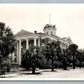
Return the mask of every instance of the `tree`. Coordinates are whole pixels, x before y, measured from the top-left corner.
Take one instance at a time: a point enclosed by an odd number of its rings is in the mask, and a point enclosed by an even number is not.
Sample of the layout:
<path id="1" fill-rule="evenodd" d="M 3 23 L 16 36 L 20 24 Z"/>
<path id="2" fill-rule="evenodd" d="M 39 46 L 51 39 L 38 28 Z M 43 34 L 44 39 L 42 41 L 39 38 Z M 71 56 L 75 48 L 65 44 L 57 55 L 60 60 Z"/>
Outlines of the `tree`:
<path id="1" fill-rule="evenodd" d="M 9 55 L 9 54 L 13 53 L 13 52 L 15 49 L 15 41 L 13 33 L 9 27 L 5 27 L 5 23 L 0 22 L 0 61 L 2 65 L 2 61 L 3 59 L 7 60 L 7 59 Z"/>
<path id="2" fill-rule="evenodd" d="M 65 50 L 63 50 L 63 53 L 62 56 L 63 54 L 62 59 L 63 69 L 66 70 L 67 70 L 68 58 L 68 56 L 67 49 Z"/>
<path id="3" fill-rule="evenodd" d="M 78 51 L 77 52 L 77 58 L 79 62 L 79 66 L 81 69 L 82 65 L 82 61 L 83 57 L 82 56 L 82 52 Z"/>
<path id="4" fill-rule="evenodd" d="M 68 46 L 70 47 L 68 49 L 70 50 L 73 57 L 73 69 L 75 69 L 75 64 L 77 53 L 78 46 L 76 44 L 72 44 Z"/>
<path id="5" fill-rule="evenodd" d="M 39 59 L 41 59 L 40 49 L 37 47 L 31 46 L 26 52 L 23 56 L 22 65 L 23 67 L 29 69 L 31 66 L 32 68 L 32 74 L 35 74 L 35 68 L 38 67 L 39 61 Z"/>
<path id="6" fill-rule="evenodd" d="M 28 70 L 31 66 L 31 52 L 30 54 L 29 50 L 25 50 L 27 51 L 23 54 L 22 58 L 22 62 L 21 63 L 22 67 L 26 68 Z"/>
<path id="7" fill-rule="evenodd" d="M 54 71 L 54 59 L 58 57 L 59 58 L 61 50 L 60 46 L 60 42 L 58 41 L 56 42 L 48 43 L 48 44 L 45 50 L 45 55 L 48 60 L 51 59 L 52 64 L 51 62 L 52 65 L 52 67 L 51 71 Z"/>
<path id="8" fill-rule="evenodd" d="M 67 57 L 65 55 L 63 58 L 63 69 L 66 70 L 67 70 Z"/>

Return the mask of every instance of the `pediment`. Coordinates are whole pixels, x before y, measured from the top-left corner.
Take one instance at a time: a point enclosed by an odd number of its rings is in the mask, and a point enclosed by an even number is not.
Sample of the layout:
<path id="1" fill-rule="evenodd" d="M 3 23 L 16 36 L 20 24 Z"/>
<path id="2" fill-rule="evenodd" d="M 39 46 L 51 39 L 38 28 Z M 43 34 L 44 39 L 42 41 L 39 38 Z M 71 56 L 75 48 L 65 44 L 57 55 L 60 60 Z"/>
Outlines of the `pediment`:
<path id="1" fill-rule="evenodd" d="M 30 35 L 35 33 L 33 33 L 28 31 L 22 29 L 22 30 L 15 34 L 15 37 L 17 37 L 20 36 L 18 37 Z"/>

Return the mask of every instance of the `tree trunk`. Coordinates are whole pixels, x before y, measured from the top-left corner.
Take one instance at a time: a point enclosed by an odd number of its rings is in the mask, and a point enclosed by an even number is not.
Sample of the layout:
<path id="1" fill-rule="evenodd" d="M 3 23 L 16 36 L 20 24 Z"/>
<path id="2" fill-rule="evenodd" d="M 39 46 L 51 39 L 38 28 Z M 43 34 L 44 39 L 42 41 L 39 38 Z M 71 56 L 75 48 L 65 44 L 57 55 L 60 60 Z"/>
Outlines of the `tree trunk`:
<path id="1" fill-rule="evenodd" d="M 32 74 L 35 74 L 35 64 L 33 62 L 32 69 Z"/>
<path id="2" fill-rule="evenodd" d="M 80 67 L 81 70 L 82 65 L 80 60 L 79 68 Z"/>
<path id="3" fill-rule="evenodd" d="M 54 71 L 54 65 L 53 62 L 54 64 L 53 55 L 52 57 L 52 70 L 50 71 Z"/>
<path id="4" fill-rule="evenodd" d="M 67 70 L 67 59 L 65 57 L 63 60 L 63 69 L 66 70 Z"/>
<path id="5" fill-rule="evenodd" d="M 73 69 L 75 69 L 75 63 L 74 54 L 73 57 Z"/>

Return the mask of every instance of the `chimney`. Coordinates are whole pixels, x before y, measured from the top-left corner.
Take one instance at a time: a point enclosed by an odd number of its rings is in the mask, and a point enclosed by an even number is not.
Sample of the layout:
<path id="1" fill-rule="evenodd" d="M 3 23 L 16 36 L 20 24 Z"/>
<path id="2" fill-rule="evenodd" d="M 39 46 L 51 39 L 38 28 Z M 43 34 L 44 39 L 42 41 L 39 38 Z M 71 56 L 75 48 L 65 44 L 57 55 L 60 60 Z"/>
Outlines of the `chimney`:
<path id="1" fill-rule="evenodd" d="M 37 31 L 34 31 L 34 33 L 37 33 Z"/>

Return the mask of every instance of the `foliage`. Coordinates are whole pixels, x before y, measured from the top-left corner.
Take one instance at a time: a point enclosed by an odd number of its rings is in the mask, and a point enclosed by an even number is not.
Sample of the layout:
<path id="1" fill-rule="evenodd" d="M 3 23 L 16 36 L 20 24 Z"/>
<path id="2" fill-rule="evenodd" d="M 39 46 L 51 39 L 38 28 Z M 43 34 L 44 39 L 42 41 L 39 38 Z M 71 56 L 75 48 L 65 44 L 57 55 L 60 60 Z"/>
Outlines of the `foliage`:
<path id="1" fill-rule="evenodd" d="M 22 59 L 22 64 L 21 65 L 25 68 L 29 69 L 31 66 L 31 62 L 30 58 L 31 60 L 31 55 L 29 51 L 27 50 L 25 54 L 23 54 Z"/>
<path id="2" fill-rule="evenodd" d="M 41 59 L 38 60 L 38 67 L 41 69 L 47 69 L 48 67 L 47 60 L 44 55 L 41 54 Z"/>
<path id="3" fill-rule="evenodd" d="M 38 67 L 39 61 L 41 58 L 40 49 L 37 47 L 32 46 L 28 49 L 30 50 L 27 50 L 25 54 L 24 53 L 22 60 L 23 58 L 22 62 L 22 66 L 26 68 L 26 69 L 30 69 L 28 68 L 32 67 L 32 71 L 33 75 L 35 72 L 35 68 Z"/>
<path id="4" fill-rule="evenodd" d="M 73 69 L 75 69 L 75 64 L 77 57 L 77 52 L 78 46 L 75 44 L 71 44 L 70 46 L 69 44 L 68 51 L 69 49 L 71 56 L 72 54 L 73 62 Z"/>
<path id="5" fill-rule="evenodd" d="M 11 54 L 15 49 L 15 41 L 13 33 L 9 27 L 5 27 L 5 23 L 0 22 L 0 66 L 1 68 L 5 66 L 6 65 L 1 65 L 6 63 L 3 62 L 3 59 L 5 59 L 5 61 L 6 61 L 10 53 Z"/>
<path id="6" fill-rule="evenodd" d="M 54 67 L 57 68 L 63 68 L 63 64 L 62 61 L 54 61 Z"/>
<path id="7" fill-rule="evenodd" d="M 15 41 L 14 36 L 10 28 L 9 27 L 5 28 L 5 23 L 0 23 L 0 52 L 3 57 L 7 57 L 8 55 L 14 51 L 15 45 Z"/>
<path id="8" fill-rule="evenodd" d="M 49 60 L 51 59 L 52 64 L 51 62 L 52 66 L 52 71 L 54 71 L 54 61 L 57 60 L 61 60 L 59 59 L 60 57 L 61 50 L 60 46 L 60 42 L 58 41 L 56 42 L 48 43 L 44 51 L 43 50 L 43 54 L 44 54 L 46 59 Z"/>

